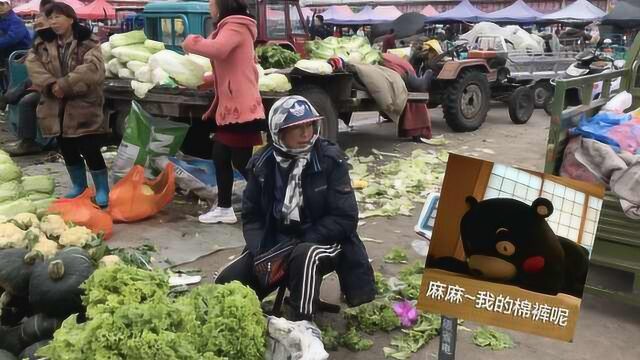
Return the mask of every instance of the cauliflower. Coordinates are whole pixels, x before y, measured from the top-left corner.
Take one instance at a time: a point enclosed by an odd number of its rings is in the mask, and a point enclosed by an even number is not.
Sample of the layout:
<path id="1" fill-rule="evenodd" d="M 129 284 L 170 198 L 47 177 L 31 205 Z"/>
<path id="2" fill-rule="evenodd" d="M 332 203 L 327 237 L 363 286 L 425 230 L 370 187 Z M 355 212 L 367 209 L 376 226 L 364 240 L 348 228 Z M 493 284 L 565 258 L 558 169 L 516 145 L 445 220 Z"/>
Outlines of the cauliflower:
<path id="1" fill-rule="evenodd" d="M 44 260 L 55 256 L 58 251 L 58 244 L 54 241 L 50 240 L 45 237 L 40 237 L 39 241 L 35 245 L 32 250 L 33 251 L 39 252 L 44 256 Z"/>
<path id="2" fill-rule="evenodd" d="M 0 249 L 11 248 L 24 248 L 27 244 L 27 240 L 25 236 L 25 232 L 12 223 L 5 223 L 0 225 Z"/>
<path id="3" fill-rule="evenodd" d="M 27 228 L 36 227 L 40 226 L 39 225 L 39 221 L 36 215 L 31 213 L 21 213 L 14 216 L 13 220 L 17 221 L 20 224 Z"/>
<path id="4" fill-rule="evenodd" d="M 119 265 L 123 263 L 121 259 L 118 256 L 114 255 L 107 255 L 102 258 L 99 262 L 99 267 L 102 268 L 106 268 L 115 266 Z"/>
<path id="5" fill-rule="evenodd" d="M 83 226 L 77 226 L 69 229 L 63 232 L 59 240 L 59 244 L 63 246 L 70 246 L 83 247 L 87 242 L 91 240 L 92 234 L 91 230 Z"/>
<path id="6" fill-rule="evenodd" d="M 7 220 L 7 218 L 5 216 L 1 215 L 0 216 L 0 224 L 6 222 Z"/>
<path id="7" fill-rule="evenodd" d="M 68 228 L 63 218 L 58 215 L 48 215 L 43 217 L 40 223 L 40 229 L 49 237 L 57 237 L 62 235 Z"/>

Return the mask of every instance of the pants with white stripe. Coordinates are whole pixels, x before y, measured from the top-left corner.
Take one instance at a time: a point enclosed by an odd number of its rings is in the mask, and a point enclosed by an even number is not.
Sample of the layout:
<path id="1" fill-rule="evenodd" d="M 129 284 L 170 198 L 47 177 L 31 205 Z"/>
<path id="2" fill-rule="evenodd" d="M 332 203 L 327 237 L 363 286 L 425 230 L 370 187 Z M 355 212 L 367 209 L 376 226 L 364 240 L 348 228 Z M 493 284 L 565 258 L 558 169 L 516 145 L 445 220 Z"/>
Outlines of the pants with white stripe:
<path id="1" fill-rule="evenodd" d="M 336 244 L 325 246 L 318 245 L 311 243 L 300 243 L 293 251 L 290 256 L 286 277 L 272 288 L 266 289 L 260 287 L 254 269 L 254 264 L 252 254 L 246 252 L 226 266 L 220 273 L 214 282 L 222 284 L 236 280 L 253 289 L 261 300 L 267 296 L 281 285 L 285 283 L 290 293 L 290 303 L 294 304 L 296 312 L 302 315 L 313 315 L 318 300 L 323 276 L 335 270 L 337 257 L 340 252 L 340 246 Z"/>

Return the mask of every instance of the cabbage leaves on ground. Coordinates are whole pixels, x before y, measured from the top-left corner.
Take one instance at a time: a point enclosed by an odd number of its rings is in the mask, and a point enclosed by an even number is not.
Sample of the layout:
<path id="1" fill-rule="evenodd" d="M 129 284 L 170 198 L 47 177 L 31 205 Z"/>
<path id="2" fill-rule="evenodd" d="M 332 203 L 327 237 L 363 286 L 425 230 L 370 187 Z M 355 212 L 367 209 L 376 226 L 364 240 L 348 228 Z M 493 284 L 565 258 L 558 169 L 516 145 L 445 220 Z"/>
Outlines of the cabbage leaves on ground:
<path id="1" fill-rule="evenodd" d="M 97 270 L 84 286 L 86 294 L 83 300 L 88 309 L 86 323 L 78 324 L 75 317 L 68 318 L 56 333 L 52 342 L 37 353 L 52 360 L 99 359 L 201 359 L 210 360 L 233 359 L 262 359 L 266 345 L 266 322 L 262 314 L 259 301 L 253 291 L 237 282 L 221 285 L 204 285 L 175 300 L 168 296 L 168 285 L 165 274 L 154 271 L 148 271 L 126 266 L 116 266 Z"/>

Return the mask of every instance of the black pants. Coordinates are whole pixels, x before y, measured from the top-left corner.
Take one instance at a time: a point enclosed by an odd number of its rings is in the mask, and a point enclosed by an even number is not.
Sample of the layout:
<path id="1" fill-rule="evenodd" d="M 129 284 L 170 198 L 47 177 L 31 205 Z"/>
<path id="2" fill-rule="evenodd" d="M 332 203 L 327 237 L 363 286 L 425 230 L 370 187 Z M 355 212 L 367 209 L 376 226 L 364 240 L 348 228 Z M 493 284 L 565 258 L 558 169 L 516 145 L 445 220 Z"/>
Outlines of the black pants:
<path id="1" fill-rule="evenodd" d="M 40 99 L 40 93 L 36 92 L 30 92 L 20 99 L 17 105 L 18 116 L 17 133 L 18 139 L 35 140 L 37 135 L 37 122 L 36 109 Z"/>
<path id="2" fill-rule="evenodd" d="M 335 269 L 338 254 L 341 250 L 339 245 L 322 246 L 311 243 L 301 243 L 293 251 L 290 257 L 286 276 L 282 281 L 287 287 L 290 293 L 291 304 L 295 304 L 295 311 L 302 315 L 312 315 L 319 297 L 322 277 Z M 236 280 L 253 289 L 261 300 L 283 284 L 276 284 L 273 288 L 265 289 L 260 286 L 254 270 L 254 264 L 252 255 L 245 251 L 241 256 L 226 266 L 220 273 L 215 282 L 219 284 L 223 284 Z"/>
<path id="3" fill-rule="evenodd" d="M 218 207 L 231 208 L 231 203 L 233 187 L 233 168 L 237 169 L 243 176 L 246 180 L 247 176 L 246 166 L 252 155 L 253 147 L 231 147 L 216 141 L 213 146 L 213 150 L 212 155 L 215 167 L 218 192 Z"/>
<path id="4" fill-rule="evenodd" d="M 76 137 L 65 137 L 59 136 L 58 139 L 61 153 L 65 161 L 66 166 L 76 166 L 82 164 L 84 160 L 91 171 L 97 171 L 106 169 L 106 165 L 100 150 L 104 140 L 104 135 L 100 134 L 92 134 Z"/>

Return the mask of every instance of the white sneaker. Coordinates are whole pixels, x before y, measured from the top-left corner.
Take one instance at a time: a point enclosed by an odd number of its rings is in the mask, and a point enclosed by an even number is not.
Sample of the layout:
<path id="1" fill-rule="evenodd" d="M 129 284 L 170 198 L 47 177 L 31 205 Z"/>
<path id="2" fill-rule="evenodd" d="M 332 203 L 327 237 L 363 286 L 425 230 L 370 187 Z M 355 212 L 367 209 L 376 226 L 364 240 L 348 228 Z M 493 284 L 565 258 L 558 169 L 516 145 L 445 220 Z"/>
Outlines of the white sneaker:
<path id="1" fill-rule="evenodd" d="M 237 222 L 236 216 L 232 208 L 226 208 L 217 207 L 204 214 L 200 215 L 198 219 L 202 223 L 209 224 L 222 223 L 229 224 L 233 224 Z"/>

